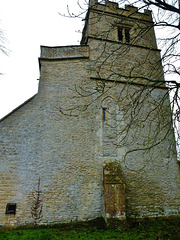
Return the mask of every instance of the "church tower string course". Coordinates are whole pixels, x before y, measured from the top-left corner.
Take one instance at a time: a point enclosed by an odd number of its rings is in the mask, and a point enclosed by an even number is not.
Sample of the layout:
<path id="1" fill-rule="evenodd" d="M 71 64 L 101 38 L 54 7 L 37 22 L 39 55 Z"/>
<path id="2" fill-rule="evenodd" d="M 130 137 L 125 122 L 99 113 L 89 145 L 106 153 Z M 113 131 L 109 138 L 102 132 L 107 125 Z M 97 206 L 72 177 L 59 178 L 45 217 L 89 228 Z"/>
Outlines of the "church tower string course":
<path id="1" fill-rule="evenodd" d="M 113 219 L 124 222 L 127 218 L 140 219 L 151 217 L 161 217 L 180 214 L 179 197 L 180 181 L 179 168 L 177 161 L 169 101 L 166 87 L 164 83 L 163 71 L 161 63 L 160 51 L 157 47 L 153 26 L 151 11 L 139 12 L 137 8 L 130 6 L 119 8 L 117 3 L 106 1 L 102 5 L 95 0 L 89 2 L 82 38 L 81 45 L 56 47 L 41 46 L 41 55 L 39 60 L 41 76 L 38 94 L 1 121 L 2 134 L 1 147 L 0 189 L 0 225 L 21 225 L 34 222 L 31 213 L 35 194 L 38 188 L 38 180 L 40 179 L 40 194 L 42 202 L 42 215 L 38 222 L 42 224 L 82 221 L 103 217 L 109 222 Z"/>

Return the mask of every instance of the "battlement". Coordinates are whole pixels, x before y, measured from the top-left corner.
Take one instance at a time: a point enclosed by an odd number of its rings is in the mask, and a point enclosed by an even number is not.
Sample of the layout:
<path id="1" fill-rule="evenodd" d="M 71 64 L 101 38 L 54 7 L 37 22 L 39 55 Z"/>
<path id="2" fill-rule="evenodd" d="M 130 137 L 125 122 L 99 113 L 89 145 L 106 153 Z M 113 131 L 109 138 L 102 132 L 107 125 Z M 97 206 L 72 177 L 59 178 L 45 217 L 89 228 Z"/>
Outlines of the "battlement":
<path id="1" fill-rule="evenodd" d="M 118 43 L 122 43 L 134 45 L 141 47 L 145 47 L 153 49 L 157 49 L 157 46 L 153 26 L 151 11 L 145 9 L 144 12 L 140 12 L 138 8 L 130 5 L 125 5 L 124 9 L 119 7 L 118 3 L 107 1 L 100 2 L 96 0 L 89 0 L 89 8 L 86 16 L 86 20 L 84 28 L 82 37 L 81 44 L 89 44 L 89 38 L 98 38 L 102 40 L 111 41 Z"/>
<path id="2" fill-rule="evenodd" d="M 100 1 L 100 2 L 97 0 L 90 0 L 89 3 L 89 7 L 92 9 L 100 10 L 101 11 L 105 11 L 114 14 L 122 15 L 128 17 L 132 17 L 138 19 L 140 19 L 148 21 L 152 21 L 151 11 L 146 9 L 144 9 L 144 12 L 139 12 L 139 10 L 138 8 L 131 5 L 125 5 L 125 8 L 119 8 L 119 7 L 118 3 L 109 1 L 110 0 Z"/>

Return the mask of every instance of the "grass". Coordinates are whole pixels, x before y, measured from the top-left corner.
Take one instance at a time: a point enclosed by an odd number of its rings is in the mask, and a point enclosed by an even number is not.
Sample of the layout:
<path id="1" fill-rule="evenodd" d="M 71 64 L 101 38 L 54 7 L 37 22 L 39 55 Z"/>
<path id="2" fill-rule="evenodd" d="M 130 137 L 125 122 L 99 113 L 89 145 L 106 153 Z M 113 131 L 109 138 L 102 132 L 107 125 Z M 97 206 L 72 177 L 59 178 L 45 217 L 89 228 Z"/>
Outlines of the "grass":
<path id="1" fill-rule="evenodd" d="M 72 229 L 53 228 L 49 228 L 23 229 L 6 230 L 0 229 L 0 240 L 6 239 L 7 240 L 56 240 L 71 239 L 104 240 L 109 239 L 114 240 L 112 239 L 129 240 L 143 239 L 152 240 L 161 240 L 165 239 L 170 240 L 180 240 L 180 224 L 179 220 L 173 221 L 155 220 L 151 221 L 145 222 L 136 226 L 125 229 L 107 230 L 102 230 L 100 229 L 83 227 Z"/>

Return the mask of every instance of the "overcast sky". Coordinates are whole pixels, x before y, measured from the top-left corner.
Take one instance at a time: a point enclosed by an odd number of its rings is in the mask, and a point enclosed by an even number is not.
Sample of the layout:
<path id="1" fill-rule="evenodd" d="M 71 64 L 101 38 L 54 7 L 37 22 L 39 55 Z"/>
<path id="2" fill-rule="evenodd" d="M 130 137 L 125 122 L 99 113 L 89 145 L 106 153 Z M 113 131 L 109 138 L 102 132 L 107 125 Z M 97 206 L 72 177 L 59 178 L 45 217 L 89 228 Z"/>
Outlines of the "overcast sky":
<path id="1" fill-rule="evenodd" d="M 82 29 L 84 23 L 79 19 L 71 19 L 60 16 L 58 12 L 67 13 L 67 6 L 68 4 L 71 13 L 77 12 L 79 8 L 78 7 L 75 0 L 0 0 L 0 29 L 2 29 L 6 38 L 5 46 L 9 49 L 9 56 L 5 56 L 0 52 L 0 73 L 4 73 L 0 77 L 0 118 L 1 118 L 22 103 L 28 99 L 37 92 L 39 73 L 38 58 L 40 55 L 40 45 L 52 46 L 75 45 L 79 44 L 82 34 L 77 32 Z"/>

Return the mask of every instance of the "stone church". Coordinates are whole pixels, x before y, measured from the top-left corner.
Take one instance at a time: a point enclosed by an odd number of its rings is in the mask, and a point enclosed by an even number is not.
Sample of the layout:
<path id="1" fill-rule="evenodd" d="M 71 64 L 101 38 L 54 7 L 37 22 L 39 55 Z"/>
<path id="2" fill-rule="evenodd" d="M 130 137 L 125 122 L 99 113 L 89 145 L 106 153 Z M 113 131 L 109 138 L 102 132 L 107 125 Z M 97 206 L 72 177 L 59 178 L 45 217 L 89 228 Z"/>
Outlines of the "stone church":
<path id="1" fill-rule="evenodd" d="M 35 220 L 42 224 L 59 223 L 90 220 L 100 217 L 123 220 L 127 218 L 138 219 L 176 215 L 180 214 L 180 170 L 177 160 L 168 91 L 165 85 L 160 55 L 160 51 L 157 47 L 153 26 L 151 12 L 147 10 L 141 11 L 134 7 L 128 5 L 120 9 L 117 3 L 107 1 L 100 3 L 96 0 L 91 0 L 89 4 L 80 45 L 53 47 L 41 46 L 41 55 L 39 59 L 40 73 L 39 92 L 1 120 L 0 215 L 0 225 L 20 225 L 32 223 L 36 212 L 38 216 Z M 38 208 L 36 202 L 41 202 Z"/>

